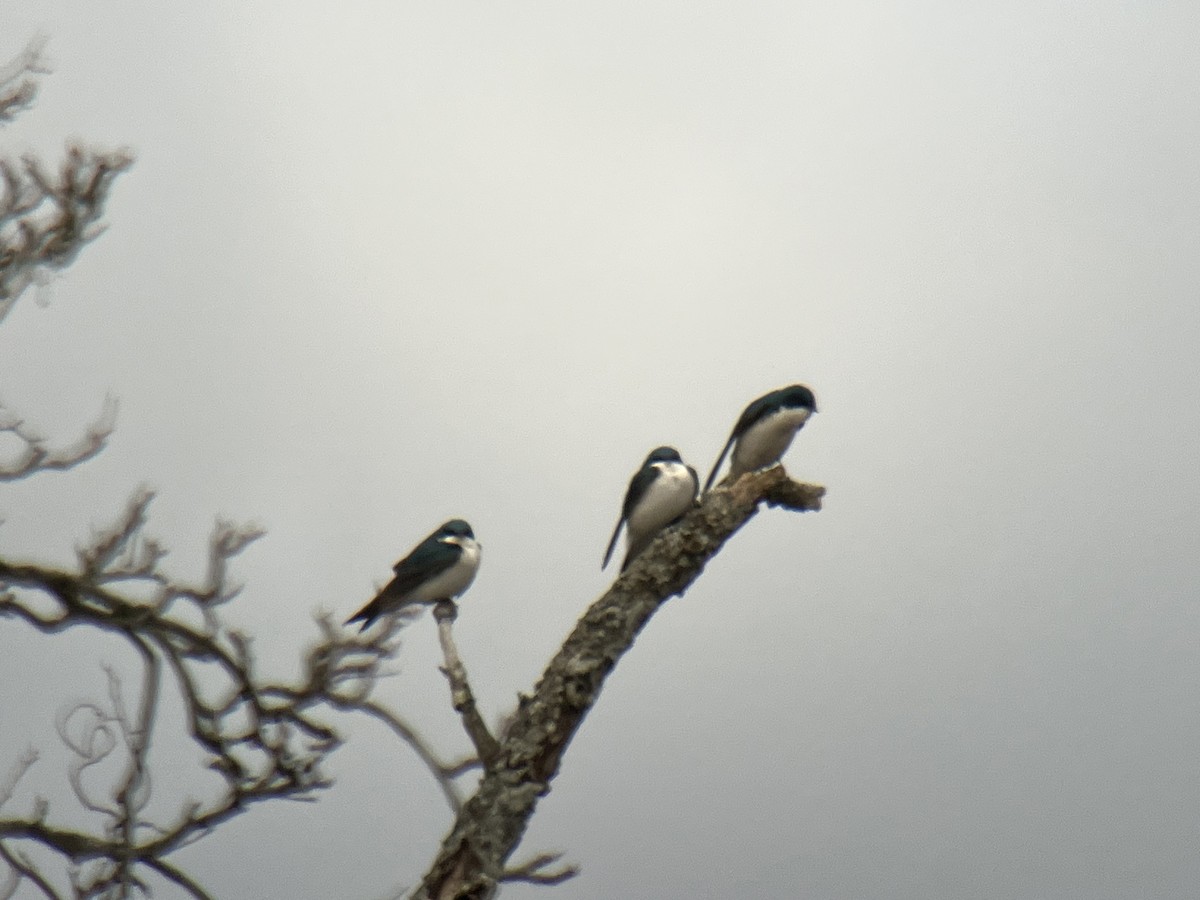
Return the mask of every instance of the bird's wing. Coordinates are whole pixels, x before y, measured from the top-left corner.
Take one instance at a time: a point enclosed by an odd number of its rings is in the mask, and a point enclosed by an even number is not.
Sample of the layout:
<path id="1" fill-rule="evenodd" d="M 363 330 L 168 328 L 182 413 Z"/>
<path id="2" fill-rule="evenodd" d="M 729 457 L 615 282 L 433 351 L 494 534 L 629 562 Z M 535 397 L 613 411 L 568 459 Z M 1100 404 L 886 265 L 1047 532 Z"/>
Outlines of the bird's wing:
<path id="1" fill-rule="evenodd" d="M 742 424 L 742 420 L 740 418 L 738 425 L 735 427 L 712 469 L 704 485 L 704 492 L 707 493 L 714 482 L 724 460 L 735 440 L 740 433 L 739 428 Z"/>
<path id="2" fill-rule="evenodd" d="M 640 469 L 631 480 L 622 505 L 622 515 L 615 528 L 602 565 L 602 569 L 606 567 L 614 550 L 622 524 L 626 523 L 637 504 L 660 474 L 659 469 L 651 464 Z"/>
<path id="3" fill-rule="evenodd" d="M 727 453 L 735 440 L 764 415 L 780 391 L 774 391 L 755 400 L 745 408 L 735 424 L 728 441 L 718 459 L 705 484 L 704 493 L 709 490 Z"/>
<path id="4" fill-rule="evenodd" d="M 658 467 L 654 465 L 642 467 L 632 478 L 623 502 L 622 511 L 623 518 L 628 520 L 638 504 L 661 473 Z"/>
<path id="5" fill-rule="evenodd" d="M 439 574 L 454 565 L 463 551 L 458 545 L 440 541 L 436 535 L 432 535 L 421 543 L 407 556 L 396 563 L 393 568 L 395 576 L 383 592 L 393 596 L 401 596 L 411 591 L 427 580 Z"/>
<path id="6" fill-rule="evenodd" d="M 461 550 L 457 545 L 440 542 L 436 534 L 427 538 L 408 555 L 394 565 L 394 577 L 373 599 L 346 622 L 363 621 L 362 629 L 367 628 L 375 619 L 386 611 L 394 611 L 403 604 L 403 598 L 424 582 L 452 566 L 458 560 Z"/>
<path id="7" fill-rule="evenodd" d="M 734 427 L 733 433 L 735 437 L 740 435 L 763 416 L 766 412 L 777 399 L 781 391 L 772 391 L 749 404 L 742 413 Z"/>
<path id="8" fill-rule="evenodd" d="M 365 630 L 380 616 L 386 612 L 395 613 L 404 608 L 403 602 L 398 606 L 393 605 L 390 601 L 394 580 L 386 586 L 367 604 L 344 623 L 348 625 L 354 622 L 362 622 L 360 631 Z"/>

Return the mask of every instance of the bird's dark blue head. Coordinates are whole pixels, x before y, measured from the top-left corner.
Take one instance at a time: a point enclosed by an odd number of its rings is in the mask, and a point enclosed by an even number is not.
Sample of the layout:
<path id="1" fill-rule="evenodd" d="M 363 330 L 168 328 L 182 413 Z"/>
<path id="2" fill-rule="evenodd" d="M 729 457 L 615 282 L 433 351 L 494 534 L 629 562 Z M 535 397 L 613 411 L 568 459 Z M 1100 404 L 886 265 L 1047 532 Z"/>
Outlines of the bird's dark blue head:
<path id="1" fill-rule="evenodd" d="M 791 409 L 802 408 L 817 412 L 817 406 L 814 394 L 806 385 L 792 385 L 775 392 L 777 408 L 787 408 Z"/>
<path id="2" fill-rule="evenodd" d="M 454 519 L 447 522 L 439 529 L 438 534 L 441 537 L 475 538 L 471 527 L 465 520 L 459 519 Z"/>
<path id="3" fill-rule="evenodd" d="M 667 446 L 661 446 L 652 450 L 646 459 L 644 465 L 650 465 L 656 462 L 682 462 L 681 457 L 679 453 L 675 448 Z"/>

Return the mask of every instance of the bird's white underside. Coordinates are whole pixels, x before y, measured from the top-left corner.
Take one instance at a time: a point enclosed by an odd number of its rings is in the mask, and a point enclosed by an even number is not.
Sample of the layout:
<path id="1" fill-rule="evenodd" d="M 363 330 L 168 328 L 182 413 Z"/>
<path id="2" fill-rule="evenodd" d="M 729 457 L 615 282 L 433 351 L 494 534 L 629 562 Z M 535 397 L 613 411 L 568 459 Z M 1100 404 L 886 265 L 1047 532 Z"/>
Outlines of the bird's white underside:
<path id="1" fill-rule="evenodd" d="M 445 598 L 453 598 L 462 594 L 472 583 L 479 566 L 481 547 L 474 539 L 463 537 L 440 538 L 441 543 L 453 544 L 462 548 L 462 553 L 457 562 L 448 569 L 420 586 L 406 598 L 406 602 L 416 602 L 429 603 Z"/>
<path id="2" fill-rule="evenodd" d="M 731 458 L 731 476 L 736 477 L 742 474 L 771 466 L 780 460 L 789 447 L 797 431 L 803 426 L 810 414 L 809 410 L 802 408 L 785 408 L 765 417 L 749 427 L 736 441 Z"/>
<path id="3" fill-rule="evenodd" d="M 652 465 L 660 473 L 637 504 L 626 523 L 628 546 L 640 545 L 689 509 L 695 498 L 696 486 L 688 469 L 682 462 L 657 462 Z"/>

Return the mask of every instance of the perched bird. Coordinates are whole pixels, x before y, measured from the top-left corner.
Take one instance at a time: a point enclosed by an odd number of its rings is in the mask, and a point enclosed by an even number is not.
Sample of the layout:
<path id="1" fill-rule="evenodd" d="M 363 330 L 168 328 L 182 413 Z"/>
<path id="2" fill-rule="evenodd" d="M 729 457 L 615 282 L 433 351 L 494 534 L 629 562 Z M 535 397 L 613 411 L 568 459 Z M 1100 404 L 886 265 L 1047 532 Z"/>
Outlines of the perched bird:
<path id="1" fill-rule="evenodd" d="M 694 505 L 699 483 L 696 471 L 683 463 L 677 450 L 663 445 L 652 451 L 632 479 L 624 499 L 621 516 L 616 526 L 604 557 L 602 569 L 608 565 L 623 524 L 626 529 L 627 554 L 622 565 L 622 571 L 647 547 L 659 531 L 679 518 Z"/>
<path id="2" fill-rule="evenodd" d="M 394 565 L 394 578 L 364 607 L 345 623 L 361 622 L 363 631 L 382 615 L 394 613 L 412 604 L 430 604 L 443 599 L 451 599 L 464 593 L 473 581 L 479 565 L 481 546 L 475 539 L 470 525 L 462 519 L 454 519 L 447 522 L 417 545 L 413 551 Z"/>
<path id="3" fill-rule="evenodd" d="M 705 493 L 710 489 L 726 455 L 733 446 L 729 475 L 735 478 L 745 473 L 766 468 L 778 463 L 789 447 L 795 435 L 803 426 L 811 414 L 818 411 L 812 390 L 803 385 L 792 385 L 769 393 L 751 403 L 742 413 L 705 484 Z"/>

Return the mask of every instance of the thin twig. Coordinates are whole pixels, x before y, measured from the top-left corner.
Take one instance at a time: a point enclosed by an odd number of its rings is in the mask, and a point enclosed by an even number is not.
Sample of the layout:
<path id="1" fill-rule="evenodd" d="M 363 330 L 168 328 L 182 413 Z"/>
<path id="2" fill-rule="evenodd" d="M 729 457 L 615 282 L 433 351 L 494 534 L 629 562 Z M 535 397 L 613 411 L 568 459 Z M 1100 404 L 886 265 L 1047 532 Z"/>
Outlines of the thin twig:
<path id="1" fill-rule="evenodd" d="M 168 880 L 180 886 L 190 893 L 197 900 L 214 900 L 214 898 L 184 872 L 176 867 L 159 858 L 149 858 L 144 861 L 147 866 L 161 875 Z"/>
<path id="2" fill-rule="evenodd" d="M 110 189 L 116 178 L 132 166 L 133 156 L 125 151 L 101 152 L 70 145 L 58 175 L 53 175 L 34 157 L 25 157 L 18 163 L 0 160 L 0 179 L 5 184 L 0 200 L 0 322 L 10 312 L 16 300 L 30 285 L 71 264 L 86 245 L 97 238 L 105 230 L 100 224 Z"/>
<path id="3" fill-rule="evenodd" d="M 494 760 L 499 749 L 498 744 L 478 711 L 465 668 L 458 653 L 451 628 L 457 616 L 457 605 L 451 600 L 441 600 L 435 605 L 434 613 L 445 664 L 441 670 L 449 681 L 453 708 L 459 713 L 465 730 L 485 767 Z"/>
<path id="4" fill-rule="evenodd" d="M 576 865 L 566 864 L 552 871 L 547 871 L 547 868 L 557 863 L 562 857 L 563 853 L 543 853 L 524 862 L 505 869 L 501 880 L 507 882 L 520 882 L 550 886 L 560 884 L 578 875 L 580 870 Z"/>
<path id="5" fill-rule="evenodd" d="M 32 105 L 38 90 L 38 75 L 47 74 L 49 70 L 43 59 L 42 52 L 47 40 L 43 34 L 32 38 L 20 54 L 0 69 L 0 124 L 6 124 Z"/>
<path id="6" fill-rule="evenodd" d="M 343 702 L 336 700 L 332 701 L 335 708 L 361 711 L 384 723 L 405 743 L 411 748 L 425 766 L 434 776 L 451 810 L 456 814 L 462 809 L 462 798 L 454 782 L 455 778 L 482 765 L 479 759 L 474 758 L 450 764 L 440 762 L 414 729 L 389 711 L 373 702 Z"/>
<path id="7" fill-rule="evenodd" d="M 0 785 L 0 807 L 4 806 L 10 799 L 18 784 L 31 767 L 38 761 L 39 755 L 37 751 L 31 748 L 26 750 L 12 766 L 8 775 Z"/>
<path id="8" fill-rule="evenodd" d="M 9 849 L 6 844 L 0 841 L 0 857 L 11 869 L 15 875 L 16 881 L 13 886 L 14 894 L 22 879 L 26 879 L 36 886 L 48 900 L 63 900 L 39 871 L 23 855 Z"/>
<path id="9" fill-rule="evenodd" d="M 0 482 L 23 479 L 41 472 L 67 470 L 87 462 L 103 450 L 115 427 L 117 401 L 111 396 L 106 400 L 102 411 L 81 436 L 72 443 L 55 448 L 50 446 L 46 439 L 23 419 L 0 405 L 0 433 L 6 433 L 17 439 L 20 449 L 6 460 L 0 462 Z"/>

